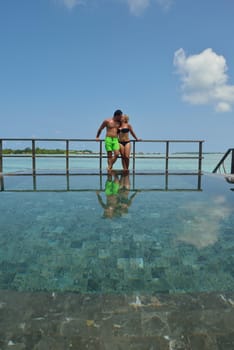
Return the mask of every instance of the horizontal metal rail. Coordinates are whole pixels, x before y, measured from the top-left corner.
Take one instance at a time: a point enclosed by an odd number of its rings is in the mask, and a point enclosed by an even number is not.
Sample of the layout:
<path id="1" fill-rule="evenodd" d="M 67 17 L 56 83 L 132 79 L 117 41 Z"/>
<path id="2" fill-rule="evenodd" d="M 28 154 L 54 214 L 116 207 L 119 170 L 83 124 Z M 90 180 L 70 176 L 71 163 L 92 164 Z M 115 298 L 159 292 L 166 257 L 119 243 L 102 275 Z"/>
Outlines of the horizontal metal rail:
<path id="1" fill-rule="evenodd" d="M 0 173 L 4 173 L 4 164 L 3 160 L 7 158 L 31 158 L 31 171 L 32 175 L 36 175 L 38 172 L 36 160 L 42 158 L 65 158 L 66 163 L 65 168 L 65 174 L 71 174 L 70 165 L 70 159 L 75 158 L 79 159 L 80 158 L 84 159 L 86 158 L 99 159 L 99 173 L 102 173 L 103 163 L 103 159 L 107 158 L 103 144 L 104 140 L 97 141 L 96 139 L 75 139 L 53 138 L 55 139 L 47 138 L 0 138 Z M 202 148 L 203 140 L 153 140 L 143 140 L 139 141 L 131 140 L 133 146 L 131 155 L 132 163 L 132 170 L 134 174 L 136 171 L 136 159 L 164 159 L 165 161 L 164 173 L 169 173 L 169 161 L 173 159 L 175 160 L 188 159 L 194 159 L 198 161 L 197 168 L 197 173 L 201 175 L 202 169 L 202 161 L 203 157 L 202 152 Z M 37 144 L 40 142 L 64 142 L 64 149 L 63 147 L 64 154 L 52 154 L 46 155 L 41 153 L 37 153 Z M 198 145 L 198 148 L 196 152 L 191 152 L 195 155 L 190 154 L 185 156 L 172 155 L 170 152 L 170 145 L 177 143 L 189 144 L 193 143 Z M 151 156 L 136 152 L 136 143 L 159 143 L 164 144 L 164 153 L 152 153 Z M 4 147 L 4 144 L 9 141 L 12 142 L 30 142 L 30 152 L 23 154 L 6 154 L 7 147 Z M 85 143 L 83 142 L 99 143 L 99 150 L 96 152 L 92 152 L 92 154 L 83 152 L 82 155 L 78 153 L 74 155 L 74 151 L 70 149 L 71 144 L 76 142 Z"/>

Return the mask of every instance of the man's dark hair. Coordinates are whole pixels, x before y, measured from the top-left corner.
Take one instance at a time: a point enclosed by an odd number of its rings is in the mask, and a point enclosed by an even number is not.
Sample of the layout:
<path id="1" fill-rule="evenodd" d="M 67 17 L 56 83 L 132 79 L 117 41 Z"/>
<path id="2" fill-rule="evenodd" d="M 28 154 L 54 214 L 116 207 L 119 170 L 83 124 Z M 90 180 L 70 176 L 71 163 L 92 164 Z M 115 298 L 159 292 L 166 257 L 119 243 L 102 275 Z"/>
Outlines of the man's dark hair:
<path id="1" fill-rule="evenodd" d="M 117 116 L 122 116 L 123 112 L 122 111 L 118 109 L 118 111 L 117 109 L 114 113 L 114 117 Z"/>

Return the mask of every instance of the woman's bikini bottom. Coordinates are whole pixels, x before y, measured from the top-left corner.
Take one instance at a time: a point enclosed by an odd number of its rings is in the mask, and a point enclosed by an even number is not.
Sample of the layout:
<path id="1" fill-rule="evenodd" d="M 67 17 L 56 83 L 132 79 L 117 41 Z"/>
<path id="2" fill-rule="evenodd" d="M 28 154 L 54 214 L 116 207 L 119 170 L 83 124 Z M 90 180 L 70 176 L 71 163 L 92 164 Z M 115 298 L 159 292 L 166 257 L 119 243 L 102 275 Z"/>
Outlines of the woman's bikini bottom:
<path id="1" fill-rule="evenodd" d="M 120 144 L 124 146 L 130 142 L 131 141 L 119 141 Z"/>

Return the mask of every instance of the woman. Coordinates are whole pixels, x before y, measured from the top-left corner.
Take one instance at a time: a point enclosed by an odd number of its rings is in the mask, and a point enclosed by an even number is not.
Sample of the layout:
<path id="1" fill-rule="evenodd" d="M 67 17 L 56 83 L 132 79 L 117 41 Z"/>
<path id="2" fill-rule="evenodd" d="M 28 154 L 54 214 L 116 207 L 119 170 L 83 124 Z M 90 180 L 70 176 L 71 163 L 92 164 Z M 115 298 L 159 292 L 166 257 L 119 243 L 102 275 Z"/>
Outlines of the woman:
<path id="1" fill-rule="evenodd" d="M 126 114 L 121 117 L 121 122 L 120 126 L 118 130 L 118 134 L 120 147 L 120 154 L 121 152 L 123 170 L 128 172 L 129 168 L 129 164 L 131 148 L 131 144 L 129 136 L 129 133 L 134 137 L 136 141 L 140 141 L 142 139 L 137 138 L 137 137 L 134 132 L 132 127 L 129 123 L 129 118 Z"/>
<path id="2" fill-rule="evenodd" d="M 137 193 L 137 191 L 134 191 L 129 198 L 130 189 L 130 185 L 129 174 L 127 173 L 123 173 L 122 175 L 121 173 L 119 192 L 119 204 L 123 215 L 125 212 L 125 214 L 128 213 L 128 210 L 131 205 L 133 200 Z"/>

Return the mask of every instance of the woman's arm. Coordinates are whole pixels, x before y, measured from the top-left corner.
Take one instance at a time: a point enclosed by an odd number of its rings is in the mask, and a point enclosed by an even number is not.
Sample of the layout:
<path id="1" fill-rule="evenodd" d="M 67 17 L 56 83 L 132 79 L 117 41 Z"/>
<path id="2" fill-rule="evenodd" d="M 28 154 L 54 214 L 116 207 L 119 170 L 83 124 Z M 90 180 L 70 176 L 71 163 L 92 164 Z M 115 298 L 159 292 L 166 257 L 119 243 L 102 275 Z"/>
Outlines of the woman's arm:
<path id="1" fill-rule="evenodd" d="M 142 139 L 137 138 L 137 137 L 134 131 L 133 130 L 132 126 L 129 124 L 128 123 L 128 127 L 131 134 L 136 140 L 136 141 L 140 141 Z"/>

